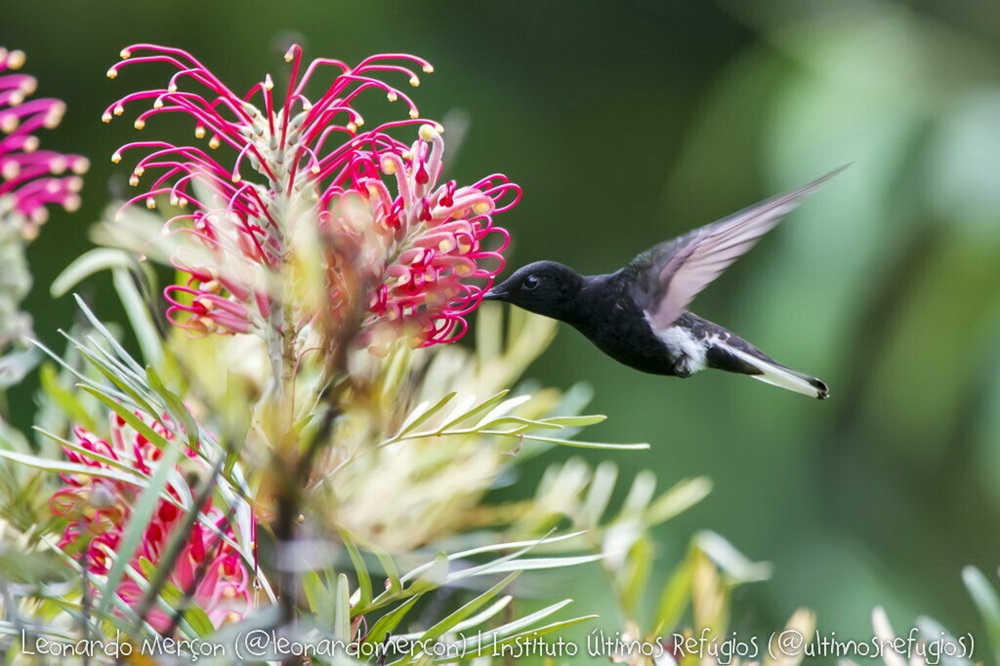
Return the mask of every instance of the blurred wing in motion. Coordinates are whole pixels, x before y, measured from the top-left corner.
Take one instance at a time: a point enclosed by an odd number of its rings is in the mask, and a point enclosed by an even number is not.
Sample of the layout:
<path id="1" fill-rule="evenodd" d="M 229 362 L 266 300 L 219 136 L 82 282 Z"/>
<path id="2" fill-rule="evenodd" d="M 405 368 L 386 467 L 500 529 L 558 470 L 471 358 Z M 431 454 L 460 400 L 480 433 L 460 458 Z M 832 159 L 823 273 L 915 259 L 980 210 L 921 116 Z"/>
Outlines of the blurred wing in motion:
<path id="1" fill-rule="evenodd" d="M 847 168 L 846 165 L 790 193 L 770 199 L 672 240 L 657 245 L 637 257 L 629 266 L 636 271 L 636 300 L 645 313 L 654 330 L 665 330 L 684 312 L 691 301 L 729 266 L 754 246 L 762 236 L 772 229 L 807 196 L 815 191 L 828 180 Z"/>

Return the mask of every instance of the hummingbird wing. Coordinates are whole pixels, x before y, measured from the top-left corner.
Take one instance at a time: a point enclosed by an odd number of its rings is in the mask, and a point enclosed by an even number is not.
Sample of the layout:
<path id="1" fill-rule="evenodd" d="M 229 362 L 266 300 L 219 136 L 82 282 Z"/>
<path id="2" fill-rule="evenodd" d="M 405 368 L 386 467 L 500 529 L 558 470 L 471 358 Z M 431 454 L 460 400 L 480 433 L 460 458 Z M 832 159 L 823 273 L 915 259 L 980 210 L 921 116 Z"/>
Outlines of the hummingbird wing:
<path id="1" fill-rule="evenodd" d="M 634 296 L 655 330 L 665 330 L 684 312 L 692 300 L 727 268 L 756 244 L 762 236 L 772 229 L 806 197 L 831 178 L 845 169 L 846 165 L 793 192 L 772 198 L 674 239 L 657 245 L 636 257 L 629 265 L 636 277 Z"/>

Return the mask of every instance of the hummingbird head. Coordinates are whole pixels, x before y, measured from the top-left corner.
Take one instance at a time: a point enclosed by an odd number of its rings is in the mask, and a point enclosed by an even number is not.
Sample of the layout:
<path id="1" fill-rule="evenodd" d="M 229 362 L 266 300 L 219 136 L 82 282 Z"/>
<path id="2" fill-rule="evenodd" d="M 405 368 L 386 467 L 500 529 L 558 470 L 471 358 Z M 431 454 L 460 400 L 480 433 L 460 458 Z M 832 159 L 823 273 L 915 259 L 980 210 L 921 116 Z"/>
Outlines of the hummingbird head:
<path id="1" fill-rule="evenodd" d="M 565 320 L 573 311 L 576 300 L 585 283 L 583 277 L 567 266 L 551 261 L 540 261 L 525 266 L 519 269 L 503 282 L 495 286 L 482 296 L 487 300 L 497 300 L 507 302 L 532 312 L 553 318 Z"/>

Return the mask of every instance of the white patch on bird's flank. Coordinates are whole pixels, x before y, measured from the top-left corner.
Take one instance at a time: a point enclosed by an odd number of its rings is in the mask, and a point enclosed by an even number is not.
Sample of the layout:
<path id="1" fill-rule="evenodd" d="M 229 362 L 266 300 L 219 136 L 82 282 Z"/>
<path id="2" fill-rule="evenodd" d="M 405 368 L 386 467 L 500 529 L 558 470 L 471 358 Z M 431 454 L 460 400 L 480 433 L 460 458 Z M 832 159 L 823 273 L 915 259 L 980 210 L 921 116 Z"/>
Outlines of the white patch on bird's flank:
<path id="1" fill-rule="evenodd" d="M 665 344 L 672 355 L 678 357 L 678 367 L 691 374 L 701 371 L 706 367 L 707 348 L 704 342 L 697 340 L 688 329 L 680 326 L 671 326 L 664 330 L 658 330 L 650 324 L 653 333 Z"/>

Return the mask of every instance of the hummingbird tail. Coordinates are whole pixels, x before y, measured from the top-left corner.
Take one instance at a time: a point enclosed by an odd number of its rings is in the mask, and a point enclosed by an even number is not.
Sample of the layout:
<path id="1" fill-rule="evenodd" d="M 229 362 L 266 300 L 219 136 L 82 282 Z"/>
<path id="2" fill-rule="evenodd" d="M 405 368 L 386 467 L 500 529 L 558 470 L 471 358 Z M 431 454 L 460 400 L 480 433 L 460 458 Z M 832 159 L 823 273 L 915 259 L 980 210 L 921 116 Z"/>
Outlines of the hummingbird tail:
<path id="1" fill-rule="evenodd" d="M 763 354 L 747 343 L 743 343 L 750 349 L 742 349 L 732 344 L 716 344 L 709 356 L 709 364 L 714 367 L 749 375 L 760 381 L 821 400 L 829 398 L 829 390 L 826 384 L 819 379 L 784 366 Z"/>

